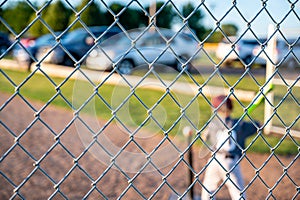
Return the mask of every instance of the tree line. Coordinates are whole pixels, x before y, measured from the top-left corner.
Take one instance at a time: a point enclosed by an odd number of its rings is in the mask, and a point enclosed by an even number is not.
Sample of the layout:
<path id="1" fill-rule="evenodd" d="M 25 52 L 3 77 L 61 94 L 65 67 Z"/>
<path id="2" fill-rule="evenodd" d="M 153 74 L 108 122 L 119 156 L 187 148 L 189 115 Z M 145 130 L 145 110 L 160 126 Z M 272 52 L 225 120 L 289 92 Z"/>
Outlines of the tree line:
<path id="1" fill-rule="evenodd" d="M 47 2 L 39 7 L 36 2 L 30 5 L 24 1 L 17 1 L 4 8 L 0 8 L 0 14 L 1 20 L 0 27 L 0 31 L 8 33 L 10 28 L 17 34 L 19 34 L 28 27 L 29 27 L 26 33 L 27 36 L 38 37 L 49 32 L 49 27 L 54 31 L 64 31 L 68 26 L 72 25 L 71 30 L 82 27 L 82 22 L 88 26 L 109 26 L 117 20 L 126 30 L 142 27 L 148 25 L 150 16 L 149 11 L 149 5 L 143 8 L 139 7 L 126 6 L 116 2 L 106 7 L 101 6 L 93 1 L 87 0 L 82 0 L 80 4 L 74 8 L 59 0 L 47 6 Z M 238 28 L 232 24 L 226 24 L 222 25 L 222 31 L 218 30 L 213 33 L 211 28 L 206 28 L 203 24 L 204 15 L 199 9 L 195 9 L 194 5 L 188 2 L 178 10 L 175 10 L 171 4 L 164 6 L 164 2 L 156 2 L 156 9 L 158 13 L 155 20 L 156 26 L 163 28 L 172 28 L 173 23 L 183 23 L 185 17 L 187 18 L 186 22 L 189 27 L 201 41 L 208 36 L 209 36 L 207 41 L 214 42 L 218 42 L 222 39 L 224 34 L 228 36 L 237 34 Z"/>

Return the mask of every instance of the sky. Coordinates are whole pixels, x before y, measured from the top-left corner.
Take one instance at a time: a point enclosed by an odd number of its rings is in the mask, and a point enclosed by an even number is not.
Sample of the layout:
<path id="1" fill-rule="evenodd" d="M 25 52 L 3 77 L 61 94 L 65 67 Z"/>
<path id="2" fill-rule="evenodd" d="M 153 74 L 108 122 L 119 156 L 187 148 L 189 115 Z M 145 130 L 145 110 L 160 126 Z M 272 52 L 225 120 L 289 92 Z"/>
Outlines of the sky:
<path id="1" fill-rule="evenodd" d="M 291 12 L 291 4 L 288 3 L 288 0 L 268 0 L 266 3 L 266 9 L 268 10 L 263 9 L 263 4 L 261 0 L 237 0 L 236 5 L 237 9 L 233 9 L 224 19 L 224 22 L 233 23 L 239 26 L 241 32 L 247 30 L 247 23 L 245 19 L 249 22 L 251 22 L 251 27 L 257 35 L 266 36 L 268 30 L 269 24 L 280 23 L 280 29 L 287 35 L 299 37 L 300 35 L 300 1 L 295 4 L 294 12 Z M 210 0 L 209 3 L 213 13 L 217 19 L 221 19 L 232 6 L 232 0 Z M 208 16 L 206 23 L 214 23 Z M 243 17 L 240 16 L 239 12 L 242 12 Z M 257 16 L 258 12 L 260 14 Z M 271 16 L 270 18 L 269 13 Z"/>

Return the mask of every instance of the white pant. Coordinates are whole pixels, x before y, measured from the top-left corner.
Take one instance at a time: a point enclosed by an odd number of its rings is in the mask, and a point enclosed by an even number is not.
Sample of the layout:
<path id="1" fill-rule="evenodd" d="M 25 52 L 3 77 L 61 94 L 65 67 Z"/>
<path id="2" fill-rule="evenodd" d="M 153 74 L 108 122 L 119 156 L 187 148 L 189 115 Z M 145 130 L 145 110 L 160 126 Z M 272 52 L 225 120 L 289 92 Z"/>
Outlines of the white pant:
<path id="1" fill-rule="evenodd" d="M 218 188 L 218 184 L 222 179 L 222 181 L 227 180 L 226 181 L 225 184 L 229 191 L 231 198 L 235 200 L 236 199 L 246 199 L 245 194 L 240 194 L 243 189 L 244 185 L 243 180 L 241 173 L 240 167 L 239 165 L 235 166 L 234 170 L 230 172 L 230 179 L 226 180 L 226 179 L 227 179 L 226 173 L 235 165 L 238 159 L 237 156 L 234 158 L 225 158 L 225 154 L 217 153 L 215 158 L 219 161 L 217 162 L 214 158 L 209 164 L 209 165 L 206 170 L 204 178 L 203 184 L 205 188 L 202 189 L 201 200 L 205 200 L 210 199 L 210 195 L 214 193 L 214 191 Z"/>

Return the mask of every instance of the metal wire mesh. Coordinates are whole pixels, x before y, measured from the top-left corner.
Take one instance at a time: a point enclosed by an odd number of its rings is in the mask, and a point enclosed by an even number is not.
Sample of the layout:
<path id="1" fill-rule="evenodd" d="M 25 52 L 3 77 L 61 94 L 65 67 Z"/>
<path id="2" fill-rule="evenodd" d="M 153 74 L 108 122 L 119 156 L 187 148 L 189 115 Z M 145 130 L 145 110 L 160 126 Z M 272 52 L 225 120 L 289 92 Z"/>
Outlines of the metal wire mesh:
<path id="1" fill-rule="evenodd" d="M 1 52 L 1 65 L 0 74 L 3 87 L 1 87 L 0 128 L 0 172 L 1 198 L 7 199 L 186 199 L 190 198 L 190 193 L 196 200 L 204 190 L 208 190 L 203 180 L 204 175 L 210 165 L 216 162 L 226 173 L 226 177 L 210 196 L 225 198 L 229 195 L 225 185 L 232 181 L 230 174 L 241 164 L 243 171 L 247 170 L 245 185 L 240 191 L 242 200 L 245 192 L 249 198 L 280 199 L 284 198 L 299 199 L 299 178 L 297 173 L 299 165 L 299 141 L 295 129 L 299 129 L 299 94 L 297 87 L 300 75 L 294 73 L 291 80 L 281 66 L 290 56 L 299 66 L 299 57 L 296 46 L 300 39 L 298 34 L 294 41 L 290 42 L 281 27 L 291 15 L 299 20 L 299 1 L 285 1 L 291 7 L 280 20 L 275 19 L 267 6 L 270 1 L 257 1 L 261 4 L 250 20 L 245 15 L 239 6 L 241 2 L 233 0 L 223 16 L 219 17 L 212 10 L 207 1 L 195 2 L 193 10 L 186 17 L 180 10 L 180 6 L 174 1 L 165 1 L 152 13 L 138 0 L 127 1 L 122 9 L 116 13 L 106 1 L 97 1 L 114 20 L 105 30 L 97 34 L 87 25 L 82 16 L 94 1 L 86 1 L 86 5 L 78 11 L 72 1 L 63 1 L 76 17 L 61 33 L 56 33 L 46 20 L 44 11 L 56 1 L 45 1 L 39 8 L 29 0 L 23 1 L 36 15 L 21 32 L 16 32 L 4 17 L 0 17 L 0 22 L 12 36 L 13 42 L 8 48 Z M 222 83 L 221 92 L 235 101 L 235 106 L 239 108 L 238 123 L 246 118 L 258 129 L 244 150 L 231 135 L 233 127 L 228 127 L 212 104 L 211 97 L 219 94 L 218 88 L 210 85 L 216 78 Z M 41 23 L 56 40 L 39 59 L 20 41 L 36 23 Z M 78 23 L 92 40 L 92 45 L 80 55 L 74 55 L 63 43 L 63 37 L 71 32 L 74 25 Z M 118 59 L 113 59 L 108 51 L 102 45 L 108 34 L 116 25 L 130 44 Z M 214 150 L 204 139 L 203 135 L 206 129 L 216 118 L 231 132 L 219 148 Z M 199 39 L 187 22 L 199 10 L 203 10 L 215 24 L 204 38 Z M 138 30 L 136 35 L 125 27 L 121 20 L 125 12 L 134 5 L 150 22 Z M 226 142 L 232 139 L 242 151 L 242 155 L 229 171 L 218 158 L 218 153 Z M 170 6 L 181 22 L 179 29 L 170 36 L 166 36 L 165 30 L 157 26 L 159 14 Z M 156 33 L 164 44 L 154 59 L 150 60 L 138 46 L 143 37 L 152 32 Z M 13 68 L 14 64 L 7 60 L 16 46 L 23 49 L 33 62 L 30 72 L 14 71 L 3 67 Z M 220 32 L 231 46 L 222 59 L 216 59 L 206 45 L 216 32 Z M 249 60 L 245 60 L 238 51 L 238 44 L 249 32 L 258 43 L 258 53 Z M 233 13 L 247 26 L 234 40 L 222 29 L 223 20 Z M 109 72 L 92 71 L 85 68 L 86 60 L 96 51 L 104 54 L 111 67 Z M 180 35 L 187 32 L 197 46 L 189 57 L 182 57 L 173 45 Z M 266 40 L 262 41 L 252 26 L 263 14 L 268 16 L 275 27 Z M 224 72 L 223 65 L 233 54 L 242 65 L 240 76 L 233 83 Z M 281 37 L 289 48 L 281 60 L 275 61 L 268 47 L 276 35 Z M 138 57 L 144 62 L 138 70 L 124 71 L 120 66 L 124 60 L 132 51 L 136 51 Z M 253 114 L 248 111 L 262 95 L 265 100 L 265 105 L 272 110 L 259 125 L 255 124 L 258 115 L 262 115 L 262 108 Z M 52 56 L 59 47 L 61 55 L 65 55 L 73 67 L 65 67 L 46 64 L 48 58 Z M 273 68 L 262 82 L 252 65 L 264 55 L 268 67 Z M 263 132 L 276 119 L 281 126 L 281 134 L 275 144 Z M 190 65 L 199 55 L 205 57 L 211 68 L 207 76 Z M 279 81 L 287 91 L 278 97 L 268 95 L 264 92 L 272 84 Z M 278 155 L 278 149 L 288 140 L 297 151 L 289 157 Z M 176 62 L 176 66 L 155 66 L 170 51 Z M 258 95 L 252 92 L 240 93 L 239 85 L 243 84 L 245 79 L 255 85 Z M 291 120 L 287 121 L 279 111 L 283 106 L 290 107 L 294 112 Z M 270 153 L 259 155 L 251 152 L 259 141 Z M 188 125 L 195 132 L 187 142 L 181 130 Z M 0 8 L 5 8 L 11 1 L 2 1 Z M 281 169 L 272 175 L 267 172 L 276 168 Z M 114 43 L 114 39 L 107 39 L 107 43 Z M 188 182 L 188 172 L 192 181 Z M 52 105 L 64 106 L 63 109 Z M 23 68 L 18 63 L 16 68 Z M 131 72 L 135 75 L 126 75 Z"/>

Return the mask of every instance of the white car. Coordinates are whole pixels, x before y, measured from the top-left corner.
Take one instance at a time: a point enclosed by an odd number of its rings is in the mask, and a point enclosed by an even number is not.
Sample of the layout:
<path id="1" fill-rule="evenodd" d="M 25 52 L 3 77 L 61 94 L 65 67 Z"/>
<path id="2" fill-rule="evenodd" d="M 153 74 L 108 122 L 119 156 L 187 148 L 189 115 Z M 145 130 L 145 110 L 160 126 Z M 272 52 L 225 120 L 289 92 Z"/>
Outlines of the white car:
<path id="1" fill-rule="evenodd" d="M 260 43 L 255 39 L 244 39 L 242 38 L 237 41 L 238 38 L 231 36 L 233 37 L 224 38 L 218 45 L 216 50 L 216 54 L 217 58 L 221 60 L 225 65 L 229 65 L 234 61 L 241 61 L 245 63 L 243 64 L 248 64 L 252 61 L 254 57 L 253 54 L 253 49 Z M 260 40 L 263 41 L 263 39 Z"/>
<path id="2" fill-rule="evenodd" d="M 257 63 L 261 65 L 266 65 L 266 61 L 269 59 L 273 58 L 272 62 L 277 65 L 277 64 L 281 65 L 286 66 L 289 68 L 295 68 L 300 67 L 300 62 L 299 64 L 300 58 L 300 41 L 296 39 L 288 39 L 287 41 L 285 40 L 279 40 L 276 42 L 276 46 L 275 55 L 269 55 L 266 47 L 264 51 L 263 51 L 261 46 L 259 45 L 256 46 L 253 51 L 253 55 L 257 57 L 255 61 Z"/>
<path id="3" fill-rule="evenodd" d="M 199 48 L 198 42 L 191 35 L 184 33 L 177 33 L 170 30 L 161 30 L 159 31 L 150 29 L 145 32 L 141 31 L 137 31 L 129 32 L 128 34 L 122 33 L 112 37 L 102 43 L 90 53 L 86 60 L 86 64 L 87 68 L 99 70 L 111 70 L 116 66 L 121 74 L 130 74 L 134 67 L 156 65 L 167 65 L 172 67 L 179 71 L 186 67 L 188 70 L 191 66 L 189 61 L 195 58 Z"/>

